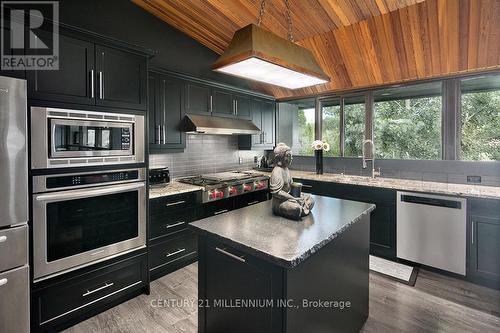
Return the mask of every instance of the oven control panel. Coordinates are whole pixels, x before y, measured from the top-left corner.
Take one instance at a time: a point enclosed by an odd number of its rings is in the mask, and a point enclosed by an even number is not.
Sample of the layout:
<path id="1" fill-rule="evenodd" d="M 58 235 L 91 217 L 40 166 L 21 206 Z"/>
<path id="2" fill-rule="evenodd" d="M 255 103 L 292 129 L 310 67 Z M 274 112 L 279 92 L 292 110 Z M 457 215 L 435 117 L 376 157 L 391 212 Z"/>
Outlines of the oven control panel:
<path id="1" fill-rule="evenodd" d="M 46 178 L 46 188 L 51 189 L 69 187 L 75 187 L 85 185 L 101 184 L 105 183 L 114 182 L 134 180 L 139 180 L 139 175 L 138 170 L 131 170 L 129 171 L 125 171 L 107 172 L 90 174 L 68 175 L 59 175 L 51 177 L 50 176 Z"/>

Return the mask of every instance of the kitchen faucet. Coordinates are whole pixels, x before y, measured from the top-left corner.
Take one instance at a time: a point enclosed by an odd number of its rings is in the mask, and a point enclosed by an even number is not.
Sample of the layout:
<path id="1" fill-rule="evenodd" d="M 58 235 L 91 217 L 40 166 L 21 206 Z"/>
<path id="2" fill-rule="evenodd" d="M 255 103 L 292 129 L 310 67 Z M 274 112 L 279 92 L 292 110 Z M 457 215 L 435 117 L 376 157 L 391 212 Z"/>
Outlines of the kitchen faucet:
<path id="1" fill-rule="evenodd" d="M 362 148 L 362 168 L 365 169 L 367 168 L 367 161 L 372 161 L 372 167 L 371 178 L 373 178 L 374 179 L 377 174 L 375 171 L 375 148 L 373 140 L 367 139 L 363 141 Z M 372 156 L 369 160 L 366 157 L 365 147 L 368 142 L 371 146 L 371 150 Z M 380 171 L 379 170 L 378 175 L 380 175 Z"/>

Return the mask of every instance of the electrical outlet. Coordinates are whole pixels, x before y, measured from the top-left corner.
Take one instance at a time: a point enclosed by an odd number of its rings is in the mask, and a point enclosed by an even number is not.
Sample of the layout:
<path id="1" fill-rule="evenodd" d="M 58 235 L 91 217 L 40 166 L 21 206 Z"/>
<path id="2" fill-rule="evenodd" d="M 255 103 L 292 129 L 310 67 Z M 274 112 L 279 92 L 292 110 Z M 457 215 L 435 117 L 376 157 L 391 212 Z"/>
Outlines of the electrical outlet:
<path id="1" fill-rule="evenodd" d="M 254 156 L 254 163 L 257 163 L 258 161 L 258 156 Z"/>
<path id="2" fill-rule="evenodd" d="M 239 157 L 239 164 L 243 164 L 243 158 L 241 157 Z"/>
<path id="3" fill-rule="evenodd" d="M 481 182 L 481 176 L 467 176 L 467 183 L 469 183 L 480 184 Z"/>

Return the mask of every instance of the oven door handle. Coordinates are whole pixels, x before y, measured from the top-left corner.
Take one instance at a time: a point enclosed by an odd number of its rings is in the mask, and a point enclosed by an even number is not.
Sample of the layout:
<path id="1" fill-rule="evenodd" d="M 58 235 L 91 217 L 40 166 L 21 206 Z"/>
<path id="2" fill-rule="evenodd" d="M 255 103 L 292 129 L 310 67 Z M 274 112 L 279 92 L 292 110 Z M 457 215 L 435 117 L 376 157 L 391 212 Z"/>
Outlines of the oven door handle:
<path id="1" fill-rule="evenodd" d="M 136 183 L 113 186 L 106 187 L 102 188 L 91 189 L 85 188 L 87 189 L 72 190 L 60 192 L 41 194 L 35 196 L 36 201 L 45 202 L 56 201 L 69 200 L 81 198 L 85 198 L 98 196 L 108 194 L 119 193 L 127 191 L 136 189 L 145 188 L 145 182 L 139 182 L 141 183 Z"/>

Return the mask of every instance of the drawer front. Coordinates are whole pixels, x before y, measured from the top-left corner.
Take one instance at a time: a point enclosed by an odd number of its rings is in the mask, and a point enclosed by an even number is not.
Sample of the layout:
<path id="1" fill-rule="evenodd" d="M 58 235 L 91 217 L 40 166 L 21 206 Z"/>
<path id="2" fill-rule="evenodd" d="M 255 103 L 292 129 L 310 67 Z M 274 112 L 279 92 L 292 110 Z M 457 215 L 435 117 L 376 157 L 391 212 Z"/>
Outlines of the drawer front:
<path id="1" fill-rule="evenodd" d="M 162 213 L 158 214 L 150 215 L 149 224 L 150 240 L 153 240 L 159 237 L 165 236 L 176 232 L 186 228 L 188 223 L 194 221 L 196 218 L 196 213 L 194 209 L 186 209 L 176 213 L 169 214 Z"/>
<path id="2" fill-rule="evenodd" d="M 151 270 L 159 269 L 182 258 L 193 255 L 197 253 L 197 238 L 195 233 L 187 229 L 161 243 L 151 246 L 149 250 L 149 262 Z"/>
<path id="3" fill-rule="evenodd" d="M 203 204 L 200 210 L 200 219 L 208 217 L 222 214 L 232 210 L 235 208 L 235 200 L 239 200 L 236 198 L 229 198 L 221 200 L 207 203 Z"/>
<path id="4" fill-rule="evenodd" d="M 0 256 L 0 271 L 4 271 L 16 267 L 26 265 L 28 260 L 27 255 L 27 226 L 25 225 L 19 227 L 2 230 L 0 230 L 0 253 L 9 254 Z"/>
<path id="5" fill-rule="evenodd" d="M 235 202 L 235 209 L 241 208 L 253 205 L 268 200 L 268 198 L 269 194 L 267 190 L 260 190 L 262 191 L 253 192 L 236 197 Z"/>
<path id="6" fill-rule="evenodd" d="M 65 281 L 61 283 L 45 288 L 38 296 L 36 300 L 39 311 L 38 316 L 41 326 L 73 312 L 86 307 L 102 299 L 133 287 L 146 283 L 146 255 L 125 260 L 117 263 Z"/>
<path id="7" fill-rule="evenodd" d="M 197 199 L 196 201 L 197 193 L 193 192 L 189 193 L 172 196 L 162 197 L 158 198 L 150 199 L 150 214 L 158 214 L 162 213 L 166 214 L 169 213 L 176 212 L 182 209 L 192 208 L 196 205 Z"/>
<path id="8" fill-rule="evenodd" d="M 27 265 L 10 271 L 0 273 L 0 332 L 5 333 L 18 333 L 29 332 L 29 270 Z"/>

